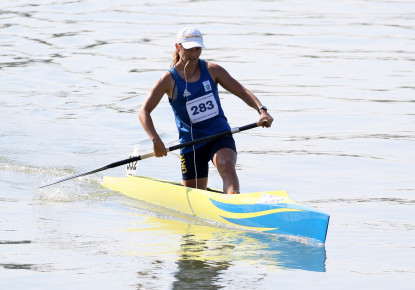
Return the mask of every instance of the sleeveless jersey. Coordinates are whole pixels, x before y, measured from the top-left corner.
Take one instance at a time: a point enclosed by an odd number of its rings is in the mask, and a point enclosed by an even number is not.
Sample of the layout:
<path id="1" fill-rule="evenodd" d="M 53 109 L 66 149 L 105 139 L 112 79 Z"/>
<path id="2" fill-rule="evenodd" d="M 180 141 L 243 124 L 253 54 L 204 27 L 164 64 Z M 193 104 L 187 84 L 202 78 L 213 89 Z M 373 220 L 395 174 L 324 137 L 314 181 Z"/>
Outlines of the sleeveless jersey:
<path id="1" fill-rule="evenodd" d="M 220 101 L 217 87 L 208 71 L 206 61 L 199 59 L 199 62 L 201 71 L 199 80 L 195 82 L 186 82 L 179 74 L 174 67 L 170 68 L 169 72 L 175 81 L 173 96 L 169 100 L 175 116 L 176 125 L 178 130 L 180 143 L 191 141 L 214 134 L 222 132 L 231 129 L 224 114 Z M 181 154 L 193 151 L 193 146 L 181 149 Z M 196 149 L 207 143 L 195 144 Z"/>

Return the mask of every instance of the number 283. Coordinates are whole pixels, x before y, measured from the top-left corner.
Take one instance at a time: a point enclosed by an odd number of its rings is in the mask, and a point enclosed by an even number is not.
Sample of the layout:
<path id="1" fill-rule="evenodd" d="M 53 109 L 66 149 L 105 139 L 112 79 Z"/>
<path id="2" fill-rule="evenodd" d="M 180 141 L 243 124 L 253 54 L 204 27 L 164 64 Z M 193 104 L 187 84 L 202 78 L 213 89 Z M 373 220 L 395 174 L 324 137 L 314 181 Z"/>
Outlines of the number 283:
<path id="1" fill-rule="evenodd" d="M 214 106 L 213 102 L 209 100 L 205 103 L 199 103 L 198 106 L 193 106 L 191 107 L 192 115 L 196 115 L 200 113 L 207 112 L 205 111 L 210 110 L 214 108 Z"/>

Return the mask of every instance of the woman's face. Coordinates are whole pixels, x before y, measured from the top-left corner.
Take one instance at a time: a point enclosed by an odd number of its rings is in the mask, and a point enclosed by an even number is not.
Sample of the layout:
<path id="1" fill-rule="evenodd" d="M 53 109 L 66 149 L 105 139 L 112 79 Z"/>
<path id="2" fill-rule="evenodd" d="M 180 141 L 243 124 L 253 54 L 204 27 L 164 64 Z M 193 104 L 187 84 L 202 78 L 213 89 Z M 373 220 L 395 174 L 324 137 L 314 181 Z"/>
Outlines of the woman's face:
<path id="1" fill-rule="evenodd" d="M 189 49 L 186 49 L 181 45 L 176 44 L 176 50 L 178 50 L 180 57 L 180 61 L 184 64 L 189 61 L 188 65 L 195 64 L 197 64 L 200 56 L 202 52 L 202 48 L 201 47 L 197 47 Z"/>

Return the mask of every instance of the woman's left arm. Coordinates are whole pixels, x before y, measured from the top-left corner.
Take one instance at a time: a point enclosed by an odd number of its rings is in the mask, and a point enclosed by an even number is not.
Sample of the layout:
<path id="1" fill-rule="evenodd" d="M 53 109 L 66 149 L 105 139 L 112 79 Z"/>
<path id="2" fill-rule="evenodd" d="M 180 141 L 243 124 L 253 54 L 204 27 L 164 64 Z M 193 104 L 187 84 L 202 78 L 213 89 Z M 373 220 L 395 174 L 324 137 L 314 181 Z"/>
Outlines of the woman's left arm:
<path id="1" fill-rule="evenodd" d="M 250 91 L 242 85 L 236 80 L 222 67 L 216 64 L 212 63 L 208 63 L 208 70 L 216 84 L 220 84 L 226 90 L 242 99 L 245 103 L 256 110 L 263 106 L 258 98 Z M 273 119 L 269 113 L 265 110 L 260 110 L 260 122 L 263 127 L 270 127 L 273 121 Z"/>

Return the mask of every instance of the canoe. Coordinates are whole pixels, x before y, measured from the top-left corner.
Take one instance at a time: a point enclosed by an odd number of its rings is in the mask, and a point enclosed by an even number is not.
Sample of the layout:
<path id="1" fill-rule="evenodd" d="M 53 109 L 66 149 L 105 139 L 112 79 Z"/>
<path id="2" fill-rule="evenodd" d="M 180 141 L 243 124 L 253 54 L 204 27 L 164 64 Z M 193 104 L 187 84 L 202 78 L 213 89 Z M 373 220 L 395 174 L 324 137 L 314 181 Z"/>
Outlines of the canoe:
<path id="1" fill-rule="evenodd" d="M 214 224 L 252 231 L 305 238 L 320 243 L 325 243 L 329 219 L 329 215 L 311 208 L 298 204 L 289 198 L 286 191 L 274 191 L 234 194 L 224 194 L 214 190 L 202 190 L 185 187 L 177 183 L 149 178 L 142 176 L 128 175 L 124 177 L 103 177 L 103 186 L 121 193 L 132 198 L 167 208 L 190 216 L 199 218 Z"/>

